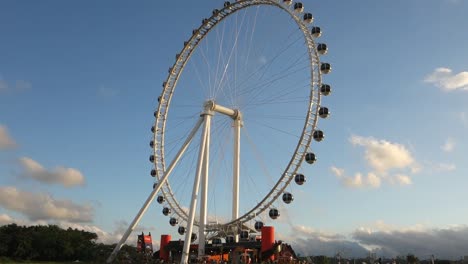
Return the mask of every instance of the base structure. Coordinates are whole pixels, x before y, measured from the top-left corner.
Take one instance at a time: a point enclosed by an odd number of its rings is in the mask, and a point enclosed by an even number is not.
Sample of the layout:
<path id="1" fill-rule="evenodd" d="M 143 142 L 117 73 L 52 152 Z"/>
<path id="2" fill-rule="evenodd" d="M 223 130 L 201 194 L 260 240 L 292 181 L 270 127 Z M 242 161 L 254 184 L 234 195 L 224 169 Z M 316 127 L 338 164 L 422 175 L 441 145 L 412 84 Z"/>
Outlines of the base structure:
<path id="1" fill-rule="evenodd" d="M 215 113 L 219 113 L 227 116 L 233 119 L 234 138 L 233 181 L 232 220 L 239 218 L 239 190 L 240 160 L 240 129 L 242 126 L 242 116 L 240 112 L 217 104 L 213 100 L 209 100 L 204 103 L 204 109 L 194 127 L 173 160 L 168 167 L 163 176 L 156 185 L 143 205 L 107 260 L 107 263 L 111 263 L 116 257 L 118 252 L 135 228 L 162 187 L 166 182 L 171 173 L 190 144 L 193 138 L 203 123 L 203 130 L 201 135 L 197 166 L 195 178 L 193 185 L 191 202 L 183 249 L 180 263 L 184 264 L 188 263 L 190 245 L 193 228 L 195 220 L 196 209 L 201 181 L 201 197 L 200 208 L 199 235 L 198 258 L 205 256 L 206 231 L 207 223 L 207 213 L 209 162 L 211 120 Z M 234 233 L 235 241 L 238 242 L 238 235 L 235 228 Z"/>

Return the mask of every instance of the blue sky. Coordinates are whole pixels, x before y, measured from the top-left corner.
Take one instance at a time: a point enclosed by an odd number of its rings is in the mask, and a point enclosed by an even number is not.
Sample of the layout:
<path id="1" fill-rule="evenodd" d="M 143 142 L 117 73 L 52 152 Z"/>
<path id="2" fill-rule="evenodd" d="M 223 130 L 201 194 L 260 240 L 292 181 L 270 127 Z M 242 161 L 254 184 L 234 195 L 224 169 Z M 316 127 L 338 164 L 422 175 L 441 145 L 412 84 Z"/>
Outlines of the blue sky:
<path id="1" fill-rule="evenodd" d="M 382 255 L 393 256 L 414 253 L 424 258 L 431 254 L 455 259 L 468 254 L 468 210 L 466 206 L 467 169 L 465 165 L 468 124 L 468 49 L 467 21 L 468 2 L 463 0 L 366 1 L 303 1 L 305 9 L 314 14 L 315 23 L 325 31 L 319 42 L 328 43 L 329 51 L 321 60 L 332 63 L 333 72 L 323 78 L 334 87 L 332 95 L 323 99 L 323 104 L 330 108 L 333 116 L 318 123 L 326 135 L 325 141 L 311 145 L 319 159 L 316 164 L 302 167 L 309 180 L 304 187 L 290 186 L 296 200 L 290 205 L 277 204 L 282 213 L 280 220 L 267 222 L 278 228 L 277 236 L 291 243 L 303 254 L 325 254 L 364 255 L 366 250 L 373 249 Z M 192 32 L 213 9 L 222 7 L 223 1 L 139 1 L 130 3 L 125 1 L 1 1 L 0 8 L 0 223 L 16 222 L 25 224 L 50 223 L 85 228 L 98 232 L 105 243 L 115 241 L 149 194 L 152 184 L 148 159 L 154 110 L 168 69 Z M 245 13 L 246 37 L 255 35 L 254 42 L 245 41 L 240 51 L 251 50 L 252 55 L 238 75 L 247 73 L 275 54 L 299 33 L 286 16 L 271 8 L 253 8 Z M 143 219 L 139 229 L 157 235 L 169 233 L 179 237 L 161 213 L 161 206 L 155 203 Z M 263 159 L 273 171 L 284 162 L 291 138 L 287 135 L 274 145 L 265 146 Z M 178 86 L 190 86 L 193 80 L 203 86 L 198 79 L 209 74 L 201 69 L 203 53 L 195 53 Z M 224 31 L 230 34 L 243 17 L 227 20 L 224 30 L 215 31 L 200 48 L 208 55 L 216 54 L 221 48 L 214 45 Z M 283 65 L 291 66 L 296 56 L 301 56 L 300 42 L 296 42 L 271 68 L 278 73 Z M 300 79 L 294 72 L 271 89 L 274 93 Z M 196 90 L 178 90 L 175 96 L 183 102 L 192 101 Z M 255 199 L 255 186 L 246 186 L 244 197 L 247 204 Z M 262 138 L 255 135 L 263 132 L 260 128 L 250 127 L 248 131 L 260 148 Z M 295 133 L 300 127 L 291 126 L 295 120 L 279 120 L 288 132 Z M 246 169 L 249 175 L 260 175 L 259 169 Z M 295 110 L 295 106 L 285 107 L 284 114 Z M 187 115 L 197 115 L 202 106 Z"/>

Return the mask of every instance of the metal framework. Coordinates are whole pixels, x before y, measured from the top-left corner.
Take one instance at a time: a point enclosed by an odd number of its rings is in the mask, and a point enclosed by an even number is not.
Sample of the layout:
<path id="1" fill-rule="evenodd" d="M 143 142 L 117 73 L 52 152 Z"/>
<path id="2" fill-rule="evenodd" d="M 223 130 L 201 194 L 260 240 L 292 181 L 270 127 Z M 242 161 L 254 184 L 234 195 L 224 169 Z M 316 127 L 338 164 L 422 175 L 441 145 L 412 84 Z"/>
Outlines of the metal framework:
<path id="1" fill-rule="evenodd" d="M 226 2 L 223 9 L 214 10 L 212 16 L 204 20 L 201 26 L 194 30 L 189 40 L 185 42 L 182 50 L 177 54 L 175 62 L 169 70 L 169 74 L 163 85 L 162 93 L 158 99 L 159 103 L 155 115 L 153 146 L 154 168 L 157 184 L 131 224 L 108 259 L 108 263 L 112 262 L 120 248 L 134 229 L 158 192 L 162 193 L 168 206 L 172 209 L 174 214 L 187 223 L 182 259 L 181 264 L 187 263 L 193 226 L 199 226 L 199 256 L 204 255 L 205 234 L 209 232 L 228 233 L 237 234 L 239 227 L 271 207 L 271 206 L 285 190 L 296 175 L 308 151 L 315 132 L 319 114 L 321 99 L 322 73 L 320 58 L 320 49 L 318 49 L 309 26 L 310 21 L 301 15 L 302 8 L 291 7 L 291 1 L 275 0 L 242 0 L 231 3 Z M 166 123 L 171 102 L 178 81 L 187 63 L 200 42 L 219 23 L 229 16 L 243 9 L 260 5 L 266 5 L 276 7 L 285 12 L 294 20 L 303 34 L 309 58 L 310 70 L 310 90 L 307 111 L 302 131 L 292 156 L 281 175 L 272 188 L 261 201 L 247 212 L 240 214 L 239 209 L 240 141 L 240 137 L 243 117 L 241 111 L 221 106 L 211 99 L 205 102 L 204 109 L 198 121 L 183 144 L 181 148 L 169 165 L 166 168 L 165 143 Z M 232 220 L 226 223 L 207 223 L 207 195 L 209 170 L 210 134 L 211 119 L 215 112 L 230 117 L 233 121 L 234 140 L 233 145 L 233 183 L 232 206 Z M 201 135 L 197 166 L 189 212 L 185 211 L 177 200 L 169 182 L 168 178 L 203 123 L 203 129 Z M 200 218 L 195 220 L 195 215 L 200 185 L 201 187 Z"/>
<path id="2" fill-rule="evenodd" d="M 280 196 L 288 185 L 294 178 L 303 161 L 312 140 L 312 136 L 317 123 L 321 97 L 320 92 L 320 87 L 322 83 L 319 54 L 308 24 L 304 22 L 301 14 L 281 1 L 269 0 L 245 0 L 232 3 L 215 13 L 202 24 L 199 28 L 194 30 L 192 36 L 185 44 L 182 50 L 178 55 L 174 64 L 170 69 L 169 74 L 166 80 L 163 84 L 163 89 L 157 111 L 154 136 L 154 151 L 156 176 L 159 182 L 164 176 L 166 170 L 165 169 L 164 135 L 166 126 L 167 115 L 171 100 L 179 78 L 182 73 L 185 66 L 198 44 L 217 24 L 230 15 L 238 11 L 252 6 L 263 5 L 268 5 L 277 7 L 286 12 L 293 18 L 303 33 L 309 55 L 311 75 L 309 105 L 302 133 L 293 156 L 279 179 L 272 189 L 257 206 L 253 208 L 239 217 L 239 212 L 235 213 L 233 208 L 233 219 L 231 222 L 222 224 L 212 224 L 205 226 L 205 230 L 210 231 L 229 230 L 246 222 L 252 219 L 270 207 L 273 202 Z M 188 216 L 181 206 L 178 202 L 171 188 L 170 184 L 166 181 L 161 190 L 169 207 L 173 209 L 173 213 L 185 221 L 188 220 Z M 199 223 L 195 220 L 194 224 L 199 226 Z M 239 198 L 233 197 L 234 201 Z"/>

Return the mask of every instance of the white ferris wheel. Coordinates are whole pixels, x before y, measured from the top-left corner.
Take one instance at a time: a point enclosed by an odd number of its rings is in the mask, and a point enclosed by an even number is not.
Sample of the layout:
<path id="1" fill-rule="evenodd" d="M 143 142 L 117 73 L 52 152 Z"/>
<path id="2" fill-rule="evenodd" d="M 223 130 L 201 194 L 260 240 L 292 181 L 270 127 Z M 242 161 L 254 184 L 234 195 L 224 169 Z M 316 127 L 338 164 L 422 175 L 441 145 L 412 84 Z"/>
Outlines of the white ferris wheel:
<path id="1" fill-rule="evenodd" d="M 233 241 L 248 237 L 249 233 L 259 231 L 263 225 L 280 217 L 280 206 L 292 203 L 294 190 L 306 182 L 306 176 L 300 171 L 304 160 L 311 165 L 317 160 L 312 148 L 312 141 L 321 142 L 325 134 L 317 128 L 318 120 L 329 116 L 329 109 L 321 105 L 322 97 L 331 94 L 331 86 L 323 81 L 322 76 L 331 72 L 331 64 L 321 61 L 321 56 L 327 54 L 327 44 L 317 42 L 322 33 L 321 28 L 315 25 L 312 13 L 305 12 L 303 3 L 284 0 L 242 0 L 234 2 L 225 2 L 223 8 L 213 10 L 210 17 L 202 19 L 201 24 L 183 44 L 182 50 L 178 53 L 165 81 L 154 113 L 155 121 L 151 129 L 153 136 L 150 144 L 152 151 L 150 161 L 153 165 L 150 175 L 154 178 L 153 190 L 108 260 L 110 263 L 154 199 L 162 206 L 162 214 L 169 217 L 169 222 L 185 240 L 181 263 L 187 263 L 190 241 L 198 240 L 199 257 L 204 255 L 204 244 L 209 239 L 222 239 Z"/>

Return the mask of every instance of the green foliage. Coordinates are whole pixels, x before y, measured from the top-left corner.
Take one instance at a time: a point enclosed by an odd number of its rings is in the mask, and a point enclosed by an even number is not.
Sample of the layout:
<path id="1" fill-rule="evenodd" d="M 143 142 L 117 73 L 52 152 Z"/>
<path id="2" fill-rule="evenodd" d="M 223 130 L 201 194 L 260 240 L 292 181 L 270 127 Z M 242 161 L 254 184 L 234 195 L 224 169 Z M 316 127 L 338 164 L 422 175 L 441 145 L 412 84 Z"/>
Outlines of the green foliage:
<path id="1" fill-rule="evenodd" d="M 16 260 L 41 261 L 72 261 L 76 260 L 85 261 L 92 260 L 95 256 L 97 234 L 75 229 L 64 230 L 55 225 L 43 226 L 19 226 L 15 224 L 5 225 L 0 227 L 0 257 L 5 258 L 10 258 Z"/>
<path id="2" fill-rule="evenodd" d="M 327 256 L 321 255 L 319 256 L 317 256 L 313 257 L 313 263 L 318 264 L 329 264 L 330 262 L 329 258 Z"/>

